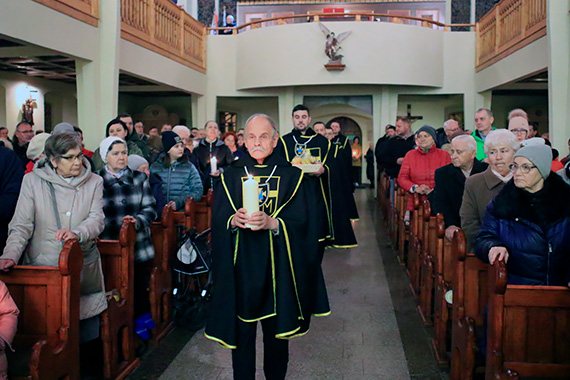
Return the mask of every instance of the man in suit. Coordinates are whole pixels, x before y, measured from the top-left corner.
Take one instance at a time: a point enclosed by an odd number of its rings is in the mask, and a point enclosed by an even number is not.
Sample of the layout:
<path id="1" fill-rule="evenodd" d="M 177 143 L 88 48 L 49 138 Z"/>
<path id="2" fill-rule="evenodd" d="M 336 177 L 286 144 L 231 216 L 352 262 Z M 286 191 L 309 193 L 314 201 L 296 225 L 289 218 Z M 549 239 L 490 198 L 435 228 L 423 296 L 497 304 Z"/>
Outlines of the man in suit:
<path id="1" fill-rule="evenodd" d="M 475 159 L 477 152 L 477 144 L 474 138 L 469 135 L 461 135 L 454 138 L 451 143 L 451 157 L 452 163 L 435 170 L 435 185 L 434 192 L 431 199 L 432 205 L 432 210 L 434 214 L 443 213 L 446 229 L 445 234 L 447 239 L 451 240 L 453 236 L 453 232 L 460 227 L 460 210 L 466 179 L 471 175 L 482 172 L 486 169 L 488 165 Z"/>

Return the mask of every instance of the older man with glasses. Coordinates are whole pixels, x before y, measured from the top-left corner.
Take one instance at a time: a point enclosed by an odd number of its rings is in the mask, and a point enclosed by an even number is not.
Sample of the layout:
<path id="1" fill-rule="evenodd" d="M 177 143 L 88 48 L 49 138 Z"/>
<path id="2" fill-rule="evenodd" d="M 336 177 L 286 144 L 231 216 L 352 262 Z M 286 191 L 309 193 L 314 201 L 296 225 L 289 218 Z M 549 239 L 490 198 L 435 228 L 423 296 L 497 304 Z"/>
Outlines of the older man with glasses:
<path id="1" fill-rule="evenodd" d="M 13 139 L 13 149 L 22 163 L 22 164 L 25 169 L 29 161 L 26 154 L 28 145 L 31 140 L 34 136 L 34 132 L 32 127 L 28 122 L 22 121 L 17 124 Z"/>

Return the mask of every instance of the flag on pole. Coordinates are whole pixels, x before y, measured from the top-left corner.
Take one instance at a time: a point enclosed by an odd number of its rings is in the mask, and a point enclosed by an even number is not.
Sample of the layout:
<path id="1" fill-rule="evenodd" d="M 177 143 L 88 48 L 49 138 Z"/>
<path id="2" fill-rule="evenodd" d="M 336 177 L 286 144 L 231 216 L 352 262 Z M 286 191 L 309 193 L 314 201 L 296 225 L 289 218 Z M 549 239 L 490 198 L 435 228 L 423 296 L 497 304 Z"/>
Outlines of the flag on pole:
<path id="1" fill-rule="evenodd" d="M 216 13 L 214 12 L 212 20 L 211 27 L 214 28 L 218 27 L 218 17 Z M 211 30 L 211 35 L 216 35 L 217 33 L 217 31 L 215 30 Z"/>

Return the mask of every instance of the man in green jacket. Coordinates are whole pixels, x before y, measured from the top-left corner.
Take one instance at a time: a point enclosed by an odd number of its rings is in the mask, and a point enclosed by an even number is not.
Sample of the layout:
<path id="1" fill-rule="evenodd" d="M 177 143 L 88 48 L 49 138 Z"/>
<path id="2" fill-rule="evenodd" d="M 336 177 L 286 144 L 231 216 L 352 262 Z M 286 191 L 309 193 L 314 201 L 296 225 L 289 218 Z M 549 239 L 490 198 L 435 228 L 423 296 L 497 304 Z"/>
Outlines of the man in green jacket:
<path id="1" fill-rule="evenodd" d="M 477 143 L 477 152 L 476 159 L 482 161 L 487 157 L 483 149 L 485 140 L 487 136 L 491 130 L 495 130 L 496 128 L 492 126 L 494 119 L 492 111 L 485 108 L 481 108 L 476 111 L 475 116 L 475 124 L 476 128 L 471 135 L 474 137 Z"/>

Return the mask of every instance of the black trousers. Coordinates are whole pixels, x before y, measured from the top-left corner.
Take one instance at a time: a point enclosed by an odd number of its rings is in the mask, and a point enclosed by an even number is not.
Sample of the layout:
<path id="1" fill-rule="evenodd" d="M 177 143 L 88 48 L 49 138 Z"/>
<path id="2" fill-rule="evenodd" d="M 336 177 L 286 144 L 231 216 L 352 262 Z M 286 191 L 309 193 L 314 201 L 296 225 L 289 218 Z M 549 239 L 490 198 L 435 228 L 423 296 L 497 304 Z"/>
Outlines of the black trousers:
<path id="1" fill-rule="evenodd" d="M 234 380 L 255 380 L 256 366 L 256 342 L 257 322 L 248 323 L 238 320 L 237 337 L 237 348 L 232 350 L 232 360 Z M 276 318 L 269 318 L 261 321 L 263 333 L 264 353 L 264 373 L 267 380 L 284 380 L 286 375 L 289 355 L 288 346 L 288 340 L 279 339 L 275 338 L 276 324 Z"/>

